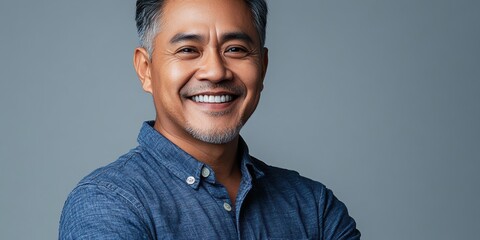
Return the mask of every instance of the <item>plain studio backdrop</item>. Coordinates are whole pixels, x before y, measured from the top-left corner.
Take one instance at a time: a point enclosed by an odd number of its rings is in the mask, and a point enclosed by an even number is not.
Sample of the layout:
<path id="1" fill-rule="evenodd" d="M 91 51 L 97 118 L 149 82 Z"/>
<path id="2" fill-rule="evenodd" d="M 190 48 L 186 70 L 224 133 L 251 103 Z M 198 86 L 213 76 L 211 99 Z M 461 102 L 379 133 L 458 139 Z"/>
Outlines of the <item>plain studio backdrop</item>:
<path id="1" fill-rule="evenodd" d="M 341 1 L 305 0 L 269 0 L 270 8 L 267 44 L 270 50 L 270 62 L 260 106 L 242 131 L 254 155 L 270 164 L 295 170 L 328 186 L 348 207 L 365 239 L 378 240 L 425 239 L 429 240 L 478 239 L 480 214 L 480 1 L 470 0 Z M 0 239 L 56 239 L 61 209 L 66 197 L 80 179 L 91 171 L 112 161 L 135 146 L 142 121 L 155 118 L 151 96 L 142 91 L 132 65 L 133 50 L 138 44 L 134 20 L 135 1 L 101 0 L 68 1 L 62 0 L 35 0 L 11 1 L 1 0 L 0 8 Z"/>

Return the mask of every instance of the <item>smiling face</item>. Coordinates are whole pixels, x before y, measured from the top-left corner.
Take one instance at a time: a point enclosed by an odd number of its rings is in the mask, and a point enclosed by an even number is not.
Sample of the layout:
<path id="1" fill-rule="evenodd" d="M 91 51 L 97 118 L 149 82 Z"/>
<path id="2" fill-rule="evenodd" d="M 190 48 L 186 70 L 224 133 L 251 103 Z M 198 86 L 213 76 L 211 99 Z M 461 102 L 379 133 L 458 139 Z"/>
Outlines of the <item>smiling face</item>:
<path id="1" fill-rule="evenodd" d="M 241 128 L 254 111 L 259 100 L 267 65 L 267 51 L 261 47 L 259 37 L 254 25 L 250 10 L 243 0 L 170 0 L 163 6 L 160 28 L 154 42 L 154 50 L 150 60 L 145 49 L 136 49 L 134 63 L 139 77 L 145 90 L 153 95 L 156 112 L 155 128 L 164 135 L 190 141 L 194 139 L 209 143 L 222 144 L 236 139 Z"/>

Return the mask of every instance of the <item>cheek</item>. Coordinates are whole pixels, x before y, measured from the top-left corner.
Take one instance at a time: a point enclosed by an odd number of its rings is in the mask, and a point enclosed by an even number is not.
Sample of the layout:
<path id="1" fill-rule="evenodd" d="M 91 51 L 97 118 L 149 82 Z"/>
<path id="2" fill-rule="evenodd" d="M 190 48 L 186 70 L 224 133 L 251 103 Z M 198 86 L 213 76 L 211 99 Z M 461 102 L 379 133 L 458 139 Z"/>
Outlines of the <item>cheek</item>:
<path id="1" fill-rule="evenodd" d="M 252 92 L 249 94 L 259 94 L 261 91 L 263 87 L 263 80 L 259 71 L 255 72 L 256 71 L 249 71 L 251 72 L 247 72 L 244 76 L 244 83 L 249 92 L 250 91 Z"/>
<path id="2" fill-rule="evenodd" d="M 252 68 L 248 71 L 244 71 L 242 77 L 242 81 L 247 91 L 246 99 L 244 107 L 244 114 L 243 119 L 248 119 L 255 110 L 260 99 L 260 95 L 263 87 L 263 80 L 261 76 L 261 72 L 257 70 L 258 68 L 256 65 L 255 68 Z"/>
<path id="3" fill-rule="evenodd" d="M 186 64 L 174 63 L 176 64 L 166 64 L 161 68 L 156 71 L 154 77 L 155 75 L 154 81 L 157 86 L 157 90 L 161 90 L 170 94 L 177 94 L 181 88 L 183 86 L 189 81 L 192 71 L 192 67 Z"/>
<path id="4" fill-rule="evenodd" d="M 249 63 L 238 64 L 235 66 L 234 64 L 237 73 L 239 77 L 245 86 L 249 91 L 261 91 L 261 87 L 263 83 L 263 80 L 261 76 L 262 75 L 260 69 L 262 68 L 255 62 L 247 62 Z"/>
<path id="5" fill-rule="evenodd" d="M 167 67 L 166 71 L 169 71 L 169 76 L 173 83 L 176 84 L 182 85 L 186 83 L 190 78 L 189 79 L 191 69 L 193 68 L 187 64 L 175 64 L 168 67 Z"/>

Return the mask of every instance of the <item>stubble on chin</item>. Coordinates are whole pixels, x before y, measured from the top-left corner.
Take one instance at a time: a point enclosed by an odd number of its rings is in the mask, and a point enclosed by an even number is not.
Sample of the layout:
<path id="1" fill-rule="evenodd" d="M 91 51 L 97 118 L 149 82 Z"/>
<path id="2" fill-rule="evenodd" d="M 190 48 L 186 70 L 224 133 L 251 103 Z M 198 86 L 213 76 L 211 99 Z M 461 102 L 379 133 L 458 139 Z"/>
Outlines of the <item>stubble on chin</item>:
<path id="1" fill-rule="evenodd" d="M 224 144 L 232 141 L 239 135 L 240 131 L 244 124 L 240 121 L 236 126 L 223 129 L 211 126 L 210 128 L 206 129 L 202 129 L 194 127 L 189 123 L 187 122 L 185 129 L 190 135 L 196 139 L 207 143 L 216 144 Z M 222 112 L 214 112 L 217 114 L 222 114 Z M 227 113 L 223 113 L 224 116 Z M 222 116 L 218 115 L 216 116 Z"/>

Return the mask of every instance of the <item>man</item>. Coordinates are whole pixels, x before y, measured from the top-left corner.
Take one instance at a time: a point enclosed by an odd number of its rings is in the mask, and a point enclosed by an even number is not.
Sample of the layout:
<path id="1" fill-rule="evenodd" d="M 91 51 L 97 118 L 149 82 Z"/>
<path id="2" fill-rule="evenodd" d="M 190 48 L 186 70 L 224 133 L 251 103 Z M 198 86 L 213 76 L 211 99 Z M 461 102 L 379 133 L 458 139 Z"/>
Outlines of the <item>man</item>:
<path id="1" fill-rule="evenodd" d="M 156 120 L 144 123 L 138 138 L 139 146 L 109 165 L 95 171 L 81 181 L 66 200 L 60 223 L 60 239 L 310 239 L 360 239 L 360 234 L 345 207 L 323 184 L 301 177 L 295 172 L 269 166 L 249 155 L 247 146 L 239 135 L 240 129 L 254 111 L 259 101 L 268 62 L 268 50 L 264 48 L 267 7 L 264 0 L 138 0 L 136 21 L 142 45 L 134 52 L 134 66 L 144 90 L 152 94 L 156 111 Z"/>

